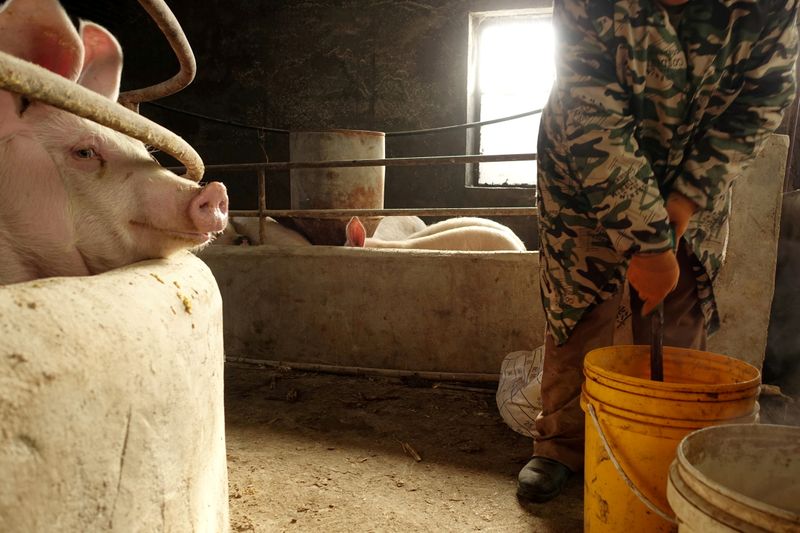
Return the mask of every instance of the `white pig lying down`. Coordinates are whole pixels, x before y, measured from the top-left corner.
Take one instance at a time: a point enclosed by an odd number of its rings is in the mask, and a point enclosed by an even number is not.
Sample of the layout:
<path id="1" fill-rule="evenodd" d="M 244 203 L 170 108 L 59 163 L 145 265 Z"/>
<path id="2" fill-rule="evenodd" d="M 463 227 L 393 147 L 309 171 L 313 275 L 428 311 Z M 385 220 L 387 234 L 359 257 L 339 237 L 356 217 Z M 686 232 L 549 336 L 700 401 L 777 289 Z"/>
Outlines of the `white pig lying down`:
<path id="1" fill-rule="evenodd" d="M 394 240 L 385 240 L 377 238 L 367 238 L 364 226 L 358 217 L 352 217 L 346 228 L 347 238 L 345 246 L 376 248 L 441 250 L 472 251 L 525 251 L 526 249 L 522 241 L 508 227 L 487 219 L 468 217 L 460 217 L 446 220 L 433 224 L 402 239 Z"/>
<path id="2" fill-rule="evenodd" d="M 228 200 L 224 185 L 214 182 L 202 187 L 161 167 L 141 142 L 82 118 L 5 91 L 0 92 L 0 282 L 5 284 L 52 276 L 70 276 L 96 274 L 140 260 L 165 257 L 181 249 L 202 247 L 226 226 Z M 0 9 L 0 47 L 1 51 L 38 64 L 115 101 L 119 93 L 123 54 L 116 39 L 104 28 L 83 20 L 78 31 L 56 0 L 8 0 Z"/>
<path id="3" fill-rule="evenodd" d="M 413 234 L 426 228 L 426 224 L 419 217 L 413 216 L 388 216 L 381 219 L 374 232 L 372 238 L 386 241 L 401 240 L 406 238 Z"/>
<path id="4" fill-rule="evenodd" d="M 214 244 L 233 245 L 259 245 L 259 219 L 254 217 L 231 217 L 224 232 L 215 239 Z M 289 247 L 296 246 L 311 246 L 310 242 L 299 233 L 282 225 L 270 217 L 266 217 L 265 245 Z"/>

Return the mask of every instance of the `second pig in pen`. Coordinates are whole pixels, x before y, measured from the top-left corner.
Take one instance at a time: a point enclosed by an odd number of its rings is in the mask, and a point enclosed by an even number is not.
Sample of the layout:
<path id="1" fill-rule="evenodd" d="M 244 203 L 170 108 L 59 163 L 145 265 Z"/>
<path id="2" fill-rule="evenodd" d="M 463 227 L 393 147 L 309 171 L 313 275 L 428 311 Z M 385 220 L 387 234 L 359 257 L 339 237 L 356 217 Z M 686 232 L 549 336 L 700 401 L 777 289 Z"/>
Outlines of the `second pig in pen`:
<path id="1" fill-rule="evenodd" d="M 488 219 L 469 217 L 459 217 L 442 221 L 403 237 L 393 234 L 391 240 L 382 238 L 381 225 L 375 231 L 376 236 L 370 238 L 366 236 L 366 229 L 358 217 L 353 217 L 347 225 L 346 231 L 347 237 L 346 246 L 374 248 L 411 249 L 466 251 L 526 251 L 525 244 L 507 227 Z"/>

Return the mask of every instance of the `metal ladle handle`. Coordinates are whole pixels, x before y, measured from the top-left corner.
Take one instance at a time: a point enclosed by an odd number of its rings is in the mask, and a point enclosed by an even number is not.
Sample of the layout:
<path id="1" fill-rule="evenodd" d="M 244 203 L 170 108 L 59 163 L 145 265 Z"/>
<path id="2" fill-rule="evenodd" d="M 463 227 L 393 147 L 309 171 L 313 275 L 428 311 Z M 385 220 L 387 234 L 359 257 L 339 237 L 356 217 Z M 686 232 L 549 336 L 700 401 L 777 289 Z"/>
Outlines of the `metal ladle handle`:
<path id="1" fill-rule="evenodd" d="M 651 340 L 650 361 L 651 381 L 664 382 L 663 365 L 663 338 L 664 316 L 664 301 L 662 300 L 651 313 Z M 679 244 L 679 240 L 675 238 L 675 227 L 670 223 L 670 230 L 673 242 L 673 251 L 677 256 Z"/>
<path id="2" fill-rule="evenodd" d="M 664 305 L 663 301 L 659 303 L 651 314 L 651 342 L 650 359 L 651 381 L 664 382 L 663 369 L 663 337 L 664 315 Z"/>

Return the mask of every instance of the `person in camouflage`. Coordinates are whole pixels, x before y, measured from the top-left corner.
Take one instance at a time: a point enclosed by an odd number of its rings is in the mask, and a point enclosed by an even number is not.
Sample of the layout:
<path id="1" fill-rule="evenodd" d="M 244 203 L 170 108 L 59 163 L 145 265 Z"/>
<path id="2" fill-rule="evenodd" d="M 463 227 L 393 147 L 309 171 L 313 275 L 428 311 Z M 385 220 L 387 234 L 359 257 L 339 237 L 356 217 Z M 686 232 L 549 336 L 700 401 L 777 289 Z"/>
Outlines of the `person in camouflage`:
<path id="1" fill-rule="evenodd" d="M 780 125 L 782 113 L 795 97 L 796 22 L 797 0 L 555 0 L 553 19 L 557 37 L 556 80 L 542 117 L 538 143 L 538 194 L 541 295 L 547 321 L 542 389 L 543 410 L 537 419 L 533 458 L 519 474 L 518 497 L 543 502 L 557 496 L 570 474 L 582 469 L 584 417 L 579 405 L 584 355 L 591 349 L 611 345 L 623 284 L 630 283 L 634 343 L 649 343 L 646 315 L 661 301 L 665 304 L 664 344 L 704 349 L 706 335 L 720 327 L 712 285 L 725 255 L 731 184 L 759 150 L 763 140 Z"/>

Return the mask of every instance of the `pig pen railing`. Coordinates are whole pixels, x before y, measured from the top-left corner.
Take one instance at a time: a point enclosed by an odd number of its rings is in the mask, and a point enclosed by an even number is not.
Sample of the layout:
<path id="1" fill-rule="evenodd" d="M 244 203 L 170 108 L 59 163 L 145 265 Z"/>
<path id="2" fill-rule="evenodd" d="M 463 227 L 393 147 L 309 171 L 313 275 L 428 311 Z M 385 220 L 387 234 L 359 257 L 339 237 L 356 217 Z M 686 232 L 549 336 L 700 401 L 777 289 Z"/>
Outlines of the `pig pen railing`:
<path id="1" fill-rule="evenodd" d="M 447 165 L 495 162 L 526 161 L 536 160 L 536 153 L 514 154 L 434 156 L 398 158 L 292 162 L 269 162 L 211 165 L 205 168 L 211 172 L 232 172 L 255 171 L 258 178 L 258 210 L 230 210 L 230 216 L 259 218 L 259 242 L 263 244 L 266 230 L 266 217 L 300 218 L 309 217 L 324 219 L 333 219 L 351 216 L 535 216 L 538 210 L 534 207 L 492 207 L 470 208 L 399 208 L 375 209 L 266 209 L 266 173 L 298 169 L 315 169 L 338 168 Z M 184 167 L 170 167 L 169 170 L 180 172 Z"/>
<path id="2" fill-rule="evenodd" d="M 183 89 L 193 80 L 196 70 L 195 58 L 179 23 L 163 0 L 138 0 L 144 9 L 148 12 L 165 36 L 176 55 L 181 70 L 169 80 L 149 87 L 125 92 L 120 95 L 118 103 L 58 75 L 38 65 L 0 51 L 0 88 L 55 107 L 110 128 L 158 148 L 182 163 L 186 171 L 185 177 L 197 182 L 203 177 L 204 167 L 202 160 L 192 147 L 176 134 L 138 114 L 138 104 L 167 96 Z"/>

